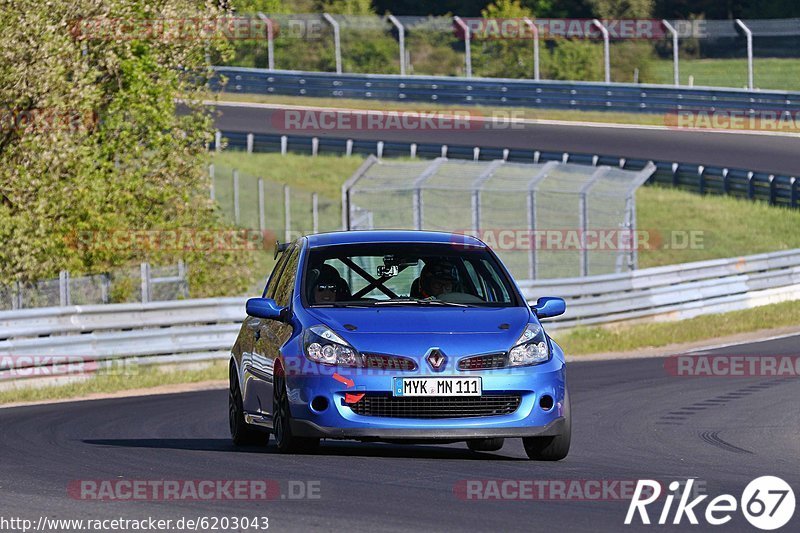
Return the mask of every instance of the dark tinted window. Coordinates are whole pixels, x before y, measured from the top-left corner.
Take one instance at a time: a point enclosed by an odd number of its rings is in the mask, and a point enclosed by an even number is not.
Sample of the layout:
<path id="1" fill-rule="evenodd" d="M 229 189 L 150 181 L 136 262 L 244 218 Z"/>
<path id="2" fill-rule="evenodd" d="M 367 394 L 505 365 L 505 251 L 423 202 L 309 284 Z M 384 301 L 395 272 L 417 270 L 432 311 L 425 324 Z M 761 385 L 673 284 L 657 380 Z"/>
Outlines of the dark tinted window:
<path id="1" fill-rule="evenodd" d="M 295 245 L 289 253 L 282 272 L 280 276 L 276 281 L 273 296 L 273 298 L 279 306 L 286 307 L 289 303 L 294 285 L 299 257 L 299 247 Z"/>
<path id="2" fill-rule="evenodd" d="M 291 250 L 290 250 L 281 254 L 268 280 L 267 285 L 265 288 L 263 296 L 267 298 L 274 298 L 275 288 L 280 277 L 284 266 L 285 266 L 287 258 L 290 254 Z"/>
<path id="3" fill-rule="evenodd" d="M 520 306 L 507 274 L 486 248 L 467 248 L 445 244 L 423 243 L 376 243 L 324 247 L 310 250 L 304 283 L 304 302 L 308 305 L 340 306 L 347 303 L 359 306 L 392 303 L 425 303 L 419 300 L 478 306 Z"/>

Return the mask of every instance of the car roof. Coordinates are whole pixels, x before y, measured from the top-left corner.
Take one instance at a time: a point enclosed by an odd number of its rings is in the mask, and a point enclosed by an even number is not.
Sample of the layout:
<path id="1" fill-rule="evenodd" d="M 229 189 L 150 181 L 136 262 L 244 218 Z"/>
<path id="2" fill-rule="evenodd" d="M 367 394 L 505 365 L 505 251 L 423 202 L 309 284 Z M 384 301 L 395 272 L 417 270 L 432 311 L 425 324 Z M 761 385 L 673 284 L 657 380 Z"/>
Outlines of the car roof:
<path id="1" fill-rule="evenodd" d="M 417 243 L 460 244 L 481 247 L 487 246 L 483 242 L 472 236 L 454 233 L 427 231 L 399 230 L 350 230 L 316 234 L 307 236 L 308 245 L 312 248 L 338 245 L 379 243 Z"/>

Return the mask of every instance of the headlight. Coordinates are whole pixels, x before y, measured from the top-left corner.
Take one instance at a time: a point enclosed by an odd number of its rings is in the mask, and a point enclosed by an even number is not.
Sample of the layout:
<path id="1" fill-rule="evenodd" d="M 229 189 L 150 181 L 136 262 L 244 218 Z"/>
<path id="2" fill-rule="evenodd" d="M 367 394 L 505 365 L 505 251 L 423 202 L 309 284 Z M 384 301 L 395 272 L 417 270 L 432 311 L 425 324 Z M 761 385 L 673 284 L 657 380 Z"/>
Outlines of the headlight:
<path id="1" fill-rule="evenodd" d="M 549 342 L 545 335 L 543 328 L 538 323 L 529 323 L 518 340 L 509 352 L 509 363 L 511 366 L 534 365 L 543 363 L 549 361 L 551 356 Z"/>
<path id="2" fill-rule="evenodd" d="M 304 338 L 304 349 L 306 357 L 312 361 L 328 365 L 349 366 L 359 367 L 364 366 L 363 356 L 338 335 L 324 325 L 317 325 L 306 330 Z"/>

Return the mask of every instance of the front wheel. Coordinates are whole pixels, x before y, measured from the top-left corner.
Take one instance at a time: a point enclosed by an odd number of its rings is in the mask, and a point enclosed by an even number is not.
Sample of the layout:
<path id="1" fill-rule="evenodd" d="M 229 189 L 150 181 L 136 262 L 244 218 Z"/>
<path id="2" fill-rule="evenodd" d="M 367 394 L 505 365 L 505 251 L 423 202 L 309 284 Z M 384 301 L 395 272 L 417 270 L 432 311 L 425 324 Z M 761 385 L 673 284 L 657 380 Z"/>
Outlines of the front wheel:
<path id="1" fill-rule="evenodd" d="M 320 439 L 316 438 L 308 438 L 298 437 L 292 434 L 291 425 L 291 414 L 290 410 L 285 379 L 284 375 L 280 373 L 276 373 L 274 377 L 273 387 L 274 393 L 274 403 L 273 428 L 276 444 L 280 453 L 297 453 L 314 451 L 318 447 Z"/>
<path id="2" fill-rule="evenodd" d="M 568 454 L 570 448 L 571 436 L 571 423 L 570 402 L 568 392 L 565 390 L 564 403 L 564 415 L 565 419 L 564 432 L 558 436 L 536 437 L 531 437 L 523 438 L 523 445 L 528 456 L 531 460 L 556 461 L 564 459 Z"/>
<path id="3" fill-rule="evenodd" d="M 259 445 L 266 445 L 269 440 L 269 433 L 250 426 L 245 422 L 242 396 L 237 377 L 235 368 L 231 366 L 229 377 L 229 424 L 230 432 L 233 442 L 236 446 Z"/>

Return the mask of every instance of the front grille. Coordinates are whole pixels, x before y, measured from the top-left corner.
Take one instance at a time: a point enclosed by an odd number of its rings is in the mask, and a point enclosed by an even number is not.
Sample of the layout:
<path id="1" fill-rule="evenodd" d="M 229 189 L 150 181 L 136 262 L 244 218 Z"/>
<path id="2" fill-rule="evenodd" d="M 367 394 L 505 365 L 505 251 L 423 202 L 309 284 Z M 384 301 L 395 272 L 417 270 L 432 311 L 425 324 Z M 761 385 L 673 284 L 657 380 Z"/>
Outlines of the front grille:
<path id="1" fill-rule="evenodd" d="M 458 370 L 478 370 L 502 368 L 506 366 L 506 353 L 492 353 L 494 354 L 489 354 L 466 357 L 458 361 Z"/>
<path id="2" fill-rule="evenodd" d="M 481 417 L 506 415 L 515 412 L 520 404 L 522 398 L 518 395 L 508 394 L 456 397 L 397 397 L 385 395 L 368 393 L 360 400 L 350 406 L 354 413 L 359 415 L 380 417 L 426 419 L 459 418 Z"/>
<path id="3" fill-rule="evenodd" d="M 414 360 L 406 357 L 380 354 L 373 354 L 369 353 L 365 355 L 365 366 L 370 369 L 390 370 L 401 371 L 412 371 L 417 369 L 417 365 Z"/>

